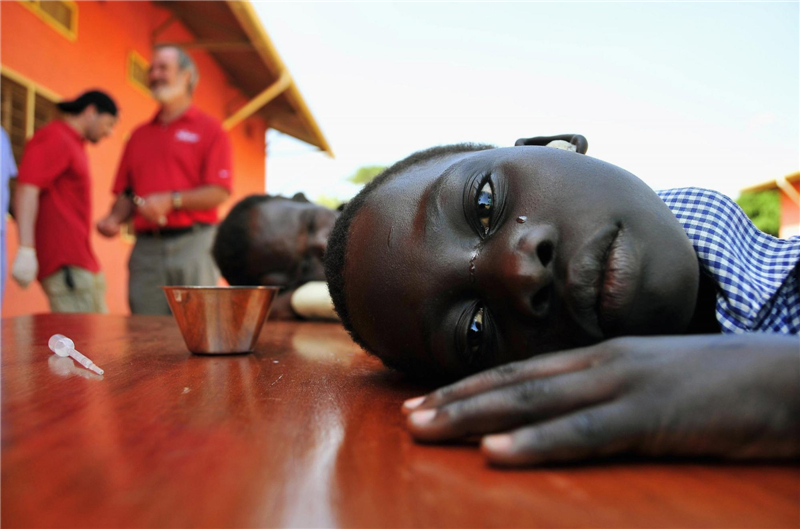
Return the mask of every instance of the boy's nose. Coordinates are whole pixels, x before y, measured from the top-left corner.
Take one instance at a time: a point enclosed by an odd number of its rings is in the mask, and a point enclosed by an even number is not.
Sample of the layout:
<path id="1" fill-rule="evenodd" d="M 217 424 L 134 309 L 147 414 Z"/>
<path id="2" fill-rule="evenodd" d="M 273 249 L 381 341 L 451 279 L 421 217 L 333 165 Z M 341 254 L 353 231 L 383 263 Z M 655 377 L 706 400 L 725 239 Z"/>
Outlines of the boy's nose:
<path id="1" fill-rule="evenodd" d="M 491 244 L 484 249 L 476 270 L 486 299 L 509 299 L 516 311 L 540 319 L 546 317 L 550 311 L 554 294 L 554 264 L 557 248 L 557 232 L 552 226 L 542 225 L 534 225 L 517 230 L 502 242 L 502 248 L 492 248 Z"/>

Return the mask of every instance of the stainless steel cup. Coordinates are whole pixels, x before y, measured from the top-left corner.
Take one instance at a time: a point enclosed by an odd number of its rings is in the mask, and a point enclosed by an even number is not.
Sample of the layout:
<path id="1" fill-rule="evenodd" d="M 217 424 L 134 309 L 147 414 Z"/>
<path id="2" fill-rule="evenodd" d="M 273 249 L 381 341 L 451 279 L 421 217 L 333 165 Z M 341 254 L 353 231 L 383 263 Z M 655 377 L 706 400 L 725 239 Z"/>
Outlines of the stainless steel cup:
<path id="1" fill-rule="evenodd" d="M 162 288 L 189 351 L 196 354 L 228 354 L 252 352 L 259 335 L 279 288 L 262 286 L 242 287 L 167 286 Z"/>

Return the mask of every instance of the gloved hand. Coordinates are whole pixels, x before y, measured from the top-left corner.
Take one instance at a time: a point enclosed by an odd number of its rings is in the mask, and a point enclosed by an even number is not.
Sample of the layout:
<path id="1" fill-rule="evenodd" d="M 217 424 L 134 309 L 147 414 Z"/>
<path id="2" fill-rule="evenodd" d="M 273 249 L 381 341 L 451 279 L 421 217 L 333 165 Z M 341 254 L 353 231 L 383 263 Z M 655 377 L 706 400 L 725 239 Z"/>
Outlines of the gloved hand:
<path id="1" fill-rule="evenodd" d="M 18 250 L 15 260 L 12 267 L 11 274 L 13 278 L 22 288 L 26 288 L 36 277 L 38 272 L 38 264 L 36 252 L 34 248 L 21 246 Z"/>

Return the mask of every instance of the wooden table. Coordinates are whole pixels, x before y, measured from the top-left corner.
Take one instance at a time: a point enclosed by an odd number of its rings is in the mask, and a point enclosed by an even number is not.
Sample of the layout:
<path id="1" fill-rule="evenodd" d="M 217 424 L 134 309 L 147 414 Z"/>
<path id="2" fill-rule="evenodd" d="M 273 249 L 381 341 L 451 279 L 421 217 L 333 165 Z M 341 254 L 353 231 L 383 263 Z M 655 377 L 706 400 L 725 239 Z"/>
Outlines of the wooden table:
<path id="1" fill-rule="evenodd" d="M 690 462 L 619 461 L 580 466 L 504 471 L 487 466 L 475 446 L 427 446 L 414 443 L 405 430 L 400 402 L 421 392 L 362 353 L 336 324 L 267 322 L 255 354 L 221 357 L 189 355 L 171 317 L 75 315 L 40 315 L 2 320 L 2 527 L 324 527 L 798 527 L 800 523 L 800 467 L 789 464 L 734 465 Z M 46 340 L 57 331 L 72 337 L 77 347 L 106 371 L 101 378 L 49 353 Z"/>

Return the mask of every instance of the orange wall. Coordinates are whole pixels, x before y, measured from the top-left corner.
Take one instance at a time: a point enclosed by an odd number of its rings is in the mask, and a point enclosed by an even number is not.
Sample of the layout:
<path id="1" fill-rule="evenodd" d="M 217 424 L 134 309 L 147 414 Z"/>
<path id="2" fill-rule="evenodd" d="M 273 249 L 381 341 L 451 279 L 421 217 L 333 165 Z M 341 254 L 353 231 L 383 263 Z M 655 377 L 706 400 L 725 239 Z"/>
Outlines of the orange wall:
<path id="1" fill-rule="evenodd" d="M 88 88 L 100 88 L 113 95 L 121 109 L 120 118 L 113 136 L 97 145 L 87 145 L 93 181 L 93 219 L 97 220 L 107 213 L 113 198 L 110 191 L 120 155 L 131 130 L 154 115 L 158 107 L 152 99 L 129 82 L 127 76 L 127 58 L 131 49 L 149 59 L 152 30 L 169 17 L 168 11 L 146 2 L 133 1 L 79 2 L 77 39 L 71 42 L 17 2 L 1 1 L 0 6 L 0 63 L 65 98 L 71 98 Z M 234 195 L 220 209 L 221 216 L 242 196 L 265 191 L 266 122 L 254 116 L 230 131 L 234 154 Z M 201 80 L 195 95 L 195 105 L 221 120 L 247 100 L 236 88 L 228 84 L 222 70 L 209 55 L 201 51 L 191 51 L 201 73 Z M 127 261 L 132 246 L 118 238 L 109 241 L 94 233 L 92 243 L 108 283 L 107 302 L 111 313 L 128 313 L 127 294 Z M 49 311 L 48 303 L 38 283 L 22 290 L 10 279 L 6 284 L 2 317 Z M 159 40 L 189 41 L 193 36 L 177 21 L 159 36 Z M 7 231 L 9 262 L 16 254 L 17 236 L 15 223 L 10 219 Z"/>

